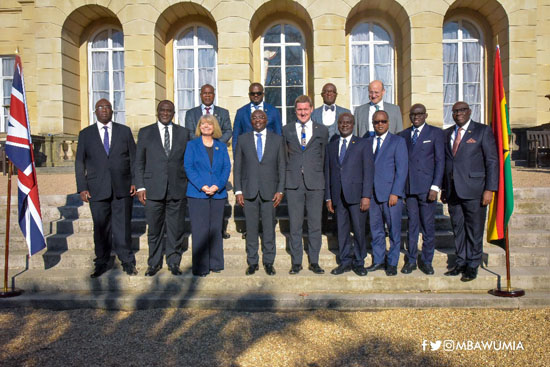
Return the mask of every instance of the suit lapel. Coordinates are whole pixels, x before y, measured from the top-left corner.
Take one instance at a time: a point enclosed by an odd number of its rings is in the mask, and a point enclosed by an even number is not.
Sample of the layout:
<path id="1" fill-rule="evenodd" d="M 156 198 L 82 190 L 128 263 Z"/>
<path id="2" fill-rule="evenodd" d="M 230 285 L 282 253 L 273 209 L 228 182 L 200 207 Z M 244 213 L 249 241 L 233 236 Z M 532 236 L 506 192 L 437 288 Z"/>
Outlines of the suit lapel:
<path id="1" fill-rule="evenodd" d="M 376 157 L 376 158 L 375 162 L 379 160 L 382 154 L 383 155 L 384 154 L 392 140 L 392 134 L 388 132 L 388 133 L 382 144 Z M 376 135 L 374 138 L 374 142 L 376 142 L 376 137 L 377 139 Z"/>
<path id="2" fill-rule="evenodd" d="M 354 152 L 355 151 L 355 147 L 357 144 L 358 139 L 357 137 L 352 135 L 347 147 L 343 162 L 342 161 L 342 166 L 345 164 L 348 159 L 349 155 L 350 157 L 350 152 Z M 339 163 L 339 158 L 338 161 Z"/>
<path id="3" fill-rule="evenodd" d="M 419 135 L 418 135 L 416 144 L 413 147 L 412 151 L 415 152 L 418 150 L 421 150 L 423 138 L 424 140 L 428 134 L 429 136 L 429 128 L 427 124 L 425 124 L 422 130 Z M 412 143 L 412 141 L 410 134 L 407 141 L 411 141 Z"/>
<path id="4" fill-rule="evenodd" d="M 466 130 L 459 144 L 456 154 L 457 155 L 464 149 L 463 147 L 466 143 L 475 133 L 477 127 L 473 121 L 471 121 L 468 127 L 468 130 Z"/>
<path id="5" fill-rule="evenodd" d="M 317 137 L 318 133 L 319 126 L 315 123 L 314 124 L 312 120 L 312 135 L 311 137 L 306 145 L 306 149 L 310 146 L 316 137 Z"/>
<path id="6" fill-rule="evenodd" d="M 110 146 L 109 151 L 109 155 L 113 152 L 115 147 L 117 146 L 120 139 L 119 135 L 120 133 L 119 126 L 117 126 L 113 121 L 112 126 L 112 133 Z"/>
<path id="7" fill-rule="evenodd" d="M 299 139 L 297 134 L 296 127 L 297 122 L 293 122 L 289 127 L 290 131 L 290 135 L 292 136 L 292 140 L 299 146 L 301 146 L 300 139 Z"/>

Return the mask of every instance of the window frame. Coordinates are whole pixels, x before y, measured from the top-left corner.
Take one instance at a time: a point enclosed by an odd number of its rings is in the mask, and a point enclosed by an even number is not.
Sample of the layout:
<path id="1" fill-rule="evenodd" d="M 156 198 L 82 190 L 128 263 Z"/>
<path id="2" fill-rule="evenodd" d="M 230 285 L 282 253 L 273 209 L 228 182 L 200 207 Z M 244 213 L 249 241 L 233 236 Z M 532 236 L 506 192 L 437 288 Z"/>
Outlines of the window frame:
<path id="1" fill-rule="evenodd" d="M 349 61 L 349 71 L 350 81 L 349 85 L 350 101 L 350 108 L 353 114 L 356 107 L 360 106 L 362 104 L 359 104 L 354 107 L 353 102 L 354 98 L 353 89 L 354 86 L 353 81 L 353 46 L 358 45 L 369 45 L 369 82 L 376 80 L 374 76 L 374 45 L 390 45 L 391 49 L 391 63 L 392 91 L 391 95 L 386 93 L 384 97 L 388 96 L 389 100 L 384 102 L 395 103 L 397 90 L 396 83 L 396 66 L 395 68 L 396 50 L 395 37 L 390 26 L 381 20 L 375 20 L 371 18 L 366 18 L 359 21 L 353 26 L 349 35 L 349 49 L 348 53 Z M 353 41 L 353 31 L 359 26 L 366 23 L 369 24 L 369 41 Z M 374 24 L 380 27 L 389 35 L 391 41 L 375 41 L 372 29 L 372 25 Z"/>
<path id="2" fill-rule="evenodd" d="M 12 71 L 11 75 L 4 76 L 3 64 L 3 60 L 8 59 L 14 59 L 14 67 L 15 65 L 15 55 L 0 55 L 0 89 L 2 100 L 2 110 L 0 114 L 0 133 L 7 133 L 7 128 L 8 120 L 5 119 L 4 114 L 4 108 L 7 108 L 9 112 L 10 104 L 4 105 L 3 101 L 4 97 L 4 90 L 3 86 L 4 84 L 4 80 L 11 80 L 13 84 L 13 77 L 14 71 Z M 11 88 L 9 93 L 11 96 Z M 7 117 L 9 120 L 9 113 Z"/>
<path id="3" fill-rule="evenodd" d="M 213 86 L 217 91 L 218 77 L 218 38 L 216 33 L 207 25 L 200 23 L 191 23 L 183 26 L 176 32 L 173 41 L 172 49 L 173 57 L 173 81 L 174 95 L 173 95 L 175 110 L 174 122 L 183 126 L 185 121 L 179 121 L 178 74 L 178 64 L 177 60 L 178 54 L 177 50 L 184 49 L 193 49 L 193 74 L 194 78 L 193 83 L 193 99 L 194 101 L 193 106 L 199 106 L 202 102 L 200 98 L 200 88 L 202 87 L 199 83 L 199 68 L 198 63 L 199 53 L 199 49 L 214 49 L 215 54 L 214 67 L 214 79 L 215 81 Z M 210 32 L 213 37 L 216 41 L 216 45 L 198 45 L 198 29 L 200 26 Z M 193 27 L 193 46 L 178 46 L 177 41 L 184 32 Z M 217 105 L 218 97 L 216 93 L 214 101 L 214 105 Z"/>
<path id="4" fill-rule="evenodd" d="M 281 25 L 281 41 L 278 43 L 267 43 L 267 47 L 280 47 L 281 49 L 281 102 L 281 119 L 283 127 L 288 122 L 286 117 L 287 109 L 290 107 L 294 107 L 294 105 L 290 106 L 286 104 L 286 51 L 286 46 L 300 46 L 302 50 L 302 74 L 303 78 L 302 93 L 303 95 L 307 94 L 307 82 L 306 67 L 307 63 L 306 40 L 304 33 L 300 27 L 294 22 L 287 20 L 278 20 L 269 24 L 262 33 L 260 39 L 260 51 L 261 59 L 260 63 L 261 69 L 261 80 L 264 87 L 264 93 L 268 87 L 265 83 L 265 79 L 267 75 L 267 66 L 264 66 L 264 52 L 266 45 L 264 41 L 266 33 L 272 28 L 278 25 Z M 286 43 L 286 37 L 284 33 L 284 25 L 289 25 L 297 29 L 301 37 L 301 42 Z"/>
<path id="5" fill-rule="evenodd" d="M 113 52 L 118 52 L 122 51 L 125 58 L 125 47 L 117 48 L 113 47 L 112 35 L 114 30 L 121 32 L 124 39 L 124 33 L 121 28 L 111 25 L 106 25 L 93 32 L 88 41 L 87 50 L 88 63 L 87 67 L 88 71 L 88 87 L 89 111 L 89 125 L 93 125 L 95 121 L 94 113 L 93 90 L 92 52 L 108 52 L 108 65 L 109 87 L 109 100 L 113 107 L 113 117 L 115 112 L 114 110 L 115 106 L 114 99 L 114 81 L 113 58 Z M 93 41 L 99 34 L 107 29 L 108 32 L 108 48 L 92 48 Z M 124 99 L 126 96 L 125 85 L 126 79 L 126 71 L 124 70 Z M 126 117 L 126 103 L 124 103 L 125 109 L 123 110 L 125 117 Z M 127 67 L 124 61 L 124 69 Z M 125 125 L 126 123 L 126 118 L 125 119 Z"/>
<path id="6" fill-rule="evenodd" d="M 463 46 L 464 42 L 475 43 L 473 42 L 478 42 L 480 51 L 479 72 L 479 78 L 480 98 L 479 102 L 480 106 L 480 110 L 479 123 L 485 124 L 486 116 L 486 89 L 485 84 L 486 70 L 486 55 L 484 33 L 477 21 L 467 16 L 455 16 L 445 21 L 442 28 L 443 35 L 444 29 L 447 24 L 453 22 L 457 22 L 458 24 L 457 39 L 442 39 L 443 44 L 448 43 L 457 43 L 458 85 L 458 90 L 457 101 L 464 101 L 464 67 Z M 466 21 L 472 25 L 479 34 L 479 39 L 463 39 L 462 22 Z M 445 79 L 443 76 L 443 115 L 444 113 L 446 104 L 445 101 Z M 446 123 L 443 117 L 443 122 L 444 128 L 451 126 L 455 123 Z M 442 60 L 444 60 L 444 55 L 442 55 Z M 456 103 L 456 101 L 449 105 Z"/>

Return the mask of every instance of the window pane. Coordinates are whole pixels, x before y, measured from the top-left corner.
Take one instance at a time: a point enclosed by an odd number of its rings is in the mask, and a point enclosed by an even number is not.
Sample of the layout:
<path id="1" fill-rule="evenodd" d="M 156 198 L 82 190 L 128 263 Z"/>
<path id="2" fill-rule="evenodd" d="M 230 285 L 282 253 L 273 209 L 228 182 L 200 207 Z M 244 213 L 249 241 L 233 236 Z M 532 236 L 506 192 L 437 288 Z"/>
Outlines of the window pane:
<path id="1" fill-rule="evenodd" d="M 286 114 L 286 121 L 289 122 L 293 122 L 297 120 L 296 118 L 296 114 L 294 110 L 294 106 L 293 105 L 291 106 L 286 108 L 287 113 Z"/>
<path id="2" fill-rule="evenodd" d="M 300 46 L 287 46 L 285 50 L 286 54 L 285 57 L 287 66 L 300 65 L 302 65 L 302 47 Z"/>
<path id="3" fill-rule="evenodd" d="M 481 121 L 481 105 L 479 104 L 470 104 L 471 112 L 472 110 L 471 119 L 478 122 Z"/>
<path id="4" fill-rule="evenodd" d="M 479 33 L 471 23 L 467 21 L 462 21 L 462 30 L 463 34 L 462 35 L 463 39 L 479 39 Z"/>
<path id="5" fill-rule="evenodd" d="M 194 64 L 194 51 L 191 49 L 179 49 L 181 50 L 177 50 L 177 65 L 178 69 L 189 68 L 193 68 Z"/>
<path id="6" fill-rule="evenodd" d="M 108 46 L 108 30 L 104 30 L 97 35 L 92 42 L 92 48 L 107 48 Z"/>
<path id="7" fill-rule="evenodd" d="M 113 30 L 112 39 L 113 47 L 116 48 L 123 48 L 124 46 L 124 41 L 123 32 L 117 30 Z"/>
<path id="8" fill-rule="evenodd" d="M 380 80 L 384 83 L 387 95 L 391 96 L 391 95 L 387 89 L 388 85 L 391 85 L 392 77 L 392 69 L 390 65 L 375 65 L 374 81 L 375 80 Z"/>
<path id="9" fill-rule="evenodd" d="M 178 70 L 177 81 L 177 85 L 178 89 L 191 88 L 193 88 L 194 84 L 194 74 L 192 69 L 181 69 L 183 70 Z"/>
<path id="10" fill-rule="evenodd" d="M 208 84 L 215 85 L 215 68 L 208 68 L 204 69 L 199 69 L 199 85 L 201 86 L 205 84 Z"/>
<path id="11" fill-rule="evenodd" d="M 116 111 L 123 111 L 125 110 L 125 106 L 124 95 L 125 95 L 123 91 L 119 92 L 115 92 L 114 95 L 114 100 L 113 109 Z"/>
<path id="12" fill-rule="evenodd" d="M 448 23 L 444 25 L 443 32 L 443 39 L 457 39 L 458 37 L 458 23 L 456 22 L 448 22 Z"/>
<path id="13" fill-rule="evenodd" d="M 303 94 L 303 88 L 299 87 L 300 88 L 294 87 L 287 87 L 286 90 L 286 105 L 289 106 L 294 106 L 294 103 L 297 97 Z"/>
<path id="14" fill-rule="evenodd" d="M 466 82 L 463 86 L 463 94 L 464 92 L 463 100 L 469 104 L 478 103 L 480 102 L 479 93 L 479 84 L 468 83 L 467 85 Z"/>
<path id="15" fill-rule="evenodd" d="M 368 41 L 369 39 L 369 23 L 362 23 L 355 27 L 352 31 L 352 41 Z"/>
<path id="16" fill-rule="evenodd" d="M 8 57 L 6 58 L 2 58 L 2 72 L 3 76 L 13 77 L 14 73 L 15 63 L 15 58 Z"/>
<path id="17" fill-rule="evenodd" d="M 357 106 L 368 102 L 368 85 L 354 85 L 352 89 L 353 100 L 352 102 L 353 106 Z"/>
<path id="18" fill-rule="evenodd" d="M 217 46 L 216 40 L 212 32 L 211 32 L 207 29 L 203 27 L 198 27 L 197 34 L 198 32 L 198 44 L 201 45 L 209 45 L 215 47 Z"/>
<path id="19" fill-rule="evenodd" d="M 264 52 L 264 60 L 267 61 L 269 66 L 277 65 L 281 65 L 281 51 L 280 47 L 265 47 Z"/>
<path id="20" fill-rule="evenodd" d="M 463 75 L 463 81 L 466 83 L 470 82 L 474 82 L 478 83 L 479 82 L 480 74 L 480 65 L 476 63 L 474 64 L 464 64 Z"/>
<path id="21" fill-rule="evenodd" d="M 352 47 L 352 53 L 353 65 L 368 65 L 369 61 L 369 45 L 356 45 Z"/>
<path id="22" fill-rule="evenodd" d="M 178 46 L 193 46 L 193 43 L 194 31 L 192 27 L 182 32 L 176 42 L 177 47 Z"/>
<path id="23" fill-rule="evenodd" d="M 297 67 L 287 67 L 286 70 L 286 85 L 290 86 L 294 86 L 303 85 L 303 71 L 301 66 Z"/>
<path id="24" fill-rule="evenodd" d="M 291 25 L 286 24 L 284 27 L 285 33 L 285 42 L 288 43 L 302 43 L 302 38 L 301 34 L 298 30 L 298 29 Z"/>
<path id="25" fill-rule="evenodd" d="M 281 26 L 282 25 L 278 24 L 268 30 L 264 36 L 264 43 L 280 43 L 281 41 Z"/>
<path id="26" fill-rule="evenodd" d="M 458 64 L 456 63 L 448 63 L 443 65 L 444 73 L 444 83 L 458 83 Z"/>
<path id="27" fill-rule="evenodd" d="M 124 90 L 124 72 L 119 71 L 113 73 L 113 84 L 114 84 L 113 88 L 115 91 L 119 90 Z"/>
<path id="28" fill-rule="evenodd" d="M 448 103 L 453 104 L 457 101 L 459 100 L 458 95 L 458 84 L 445 84 L 444 87 L 444 103 Z"/>
<path id="29" fill-rule="evenodd" d="M 264 85 L 267 86 L 281 86 L 281 68 L 279 67 L 268 67 L 267 72 L 266 79 Z"/>
<path id="30" fill-rule="evenodd" d="M 443 61 L 446 62 L 458 62 L 458 43 L 444 43 L 443 46 Z"/>
<path id="31" fill-rule="evenodd" d="M 277 107 L 282 105 L 281 88 L 279 87 L 270 87 L 266 86 L 265 89 L 265 98 L 266 102 L 272 105 Z"/>
<path id="32" fill-rule="evenodd" d="M 377 41 L 386 41 L 390 42 L 390 37 L 388 33 L 381 27 L 375 24 L 373 24 L 373 30 L 374 40 Z"/>
<path id="33" fill-rule="evenodd" d="M 464 42 L 463 45 L 463 58 L 462 58 L 464 62 L 479 62 L 480 60 L 480 48 L 479 43 L 475 42 Z"/>
<path id="34" fill-rule="evenodd" d="M 368 85 L 370 82 L 369 70 L 369 66 L 367 65 L 361 65 L 359 66 L 354 66 L 352 70 L 353 76 L 353 84 L 356 85 Z"/>
<path id="35" fill-rule="evenodd" d="M 116 51 L 114 52 L 113 53 L 113 69 L 116 70 L 124 70 L 124 52 L 120 51 Z"/>
<path id="36" fill-rule="evenodd" d="M 199 68 L 208 67 L 215 67 L 216 61 L 216 53 L 214 49 L 213 48 L 209 48 L 207 49 L 199 49 L 198 52 L 199 52 L 198 57 L 198 64 Z"/>
<path id="37" fill-rule="evenodd" d="M 108 52 L 92 52 L 92 71 L 108 71 Z"/>
<path id="38" fill-rule="evenodd" d="M 452 105 L 445 105 L 444 108 L 444 127 L 448 127 L 454 124 L 454 120 L 452 118 Z"/>
<path id="39" fill-rule="evenodd" d="M 10 104 L 11 94 L 12 83 L 12 79 L 4 79 L 3 82 L 3 103 L 4 105 L 8 105 Z"/>
<path id="40" fill-rule="evenodd" d="M 104 91 L 109 92 L 109 75 L 108 71 L 104 71 L 106 72 L 93 72 L 92 75 L 92 89 L 95 91 Z"/>

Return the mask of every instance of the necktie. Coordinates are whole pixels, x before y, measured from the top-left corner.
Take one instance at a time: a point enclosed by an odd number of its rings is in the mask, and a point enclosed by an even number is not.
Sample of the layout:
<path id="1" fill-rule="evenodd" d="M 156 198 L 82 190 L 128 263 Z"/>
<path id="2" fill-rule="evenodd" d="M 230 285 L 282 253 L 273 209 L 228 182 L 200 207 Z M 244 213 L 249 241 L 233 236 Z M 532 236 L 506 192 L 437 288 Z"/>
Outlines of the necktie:
<path id="1" fill-rule="evenodd" d="M 257 110 L 261 107 L 258 105 L 252 104 L 252 106 L 254 110 Z"/>
<path id="2" fill-rule="evenodd" d="M 415 145 L 417 141 L 418 137 L 418 130 L 416 127 L 414 130 L 414 133 L 412 137 L 412 144 Z"/>
<path id="3" fill-rule="evenodd" d="M 104 134 L 103 143 L 106 154 L 109 155 L 109 136 L 108 127 L 106 126 L 104 126 Z"/>
<path id="4" fill-rule="evenodd" d="M 306 135 L 305 124 L 302 124 L 301 137 L 301 144 L 302 150 L 305 150 L 306 146 Z"/>
<path id="5" fill-rule="evenodd" d="M 260 133 L 258 133 L 256 134 L 257 138 L 257 144 L 256 144 L 258 160 L 261 161 L 262 157 L 262 134 Z"/>
<path id="6" fill-rule="evenodd" d="M 375 102 L 370 101 L 372 102 L 370 102 L 371 106 L 374 106 L 376 111 L 379 111 L 380 109 L 379 105 L 374 103 Z"/>
<path id="7" fill-rule="evenodd" d="M 324 107 L 325 111 L 332 110 L 330 111 L 334 111 L 335 107 L 334 105 L 329 105 L 331 106 L 325 105 Z"/>
<path id="8" fill-rule="evenodd" d="M 208 106 L 206 107 L 205 108 L 207 116 L 208 115 L 210 114 L 210 109 L 212 108 Z"/>
<path id="9" fill-rule="evenodd" d="M 347 141 L 344 137 L 341 147 L 339 157 L 339 162 L 341 166 L 344 160 L 347 148 Z"/>
<path id="10" fill-rule="evenodd" d="M 374 155 L 375 160 L 376 158 L 378 153 L 381 145 L 381 138 L 379 137 L 377 137 L 377 143 Z"/>
<path id="11" fill-rule="evenodd" d="M 169 156 L 170 152 L 170 142 L 169 127 L 167 126 L 165 126 L 164 141 L 164 147 L 166 155 Z"/>
<path id="12" fill-rule="evenodd" d="M 459 128 L 457 131 L 453 145 L 452 149 L 452 153 L 454 157 L 455 156 L 462 138 L 461 135 L 462 128 Z"/>

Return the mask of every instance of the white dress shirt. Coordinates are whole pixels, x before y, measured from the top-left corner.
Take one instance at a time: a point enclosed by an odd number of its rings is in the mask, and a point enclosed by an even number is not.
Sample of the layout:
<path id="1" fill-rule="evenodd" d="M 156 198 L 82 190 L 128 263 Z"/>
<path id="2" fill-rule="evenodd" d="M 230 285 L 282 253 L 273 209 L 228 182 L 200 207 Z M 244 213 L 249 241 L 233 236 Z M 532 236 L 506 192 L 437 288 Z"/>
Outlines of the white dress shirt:
<path id="1" fill-rule="evenodd" d="M 104 127 L 106 126 L 108 130 L 109 146 L 110 147 L 111 147 L 112 135 L 112 127 L 113 122 L 111 121 L 110 121 L 106 124 L 100 123 L 102 122 L 97 121 L 96 123 L 98 128 L 101 140 L 104 145 L 104 137 L 105 131 Z"/>
<path id="2" fill-rule="evenodd" d="M 340 136 L 339 143 L 338 154 L 338 158 L 341 158 L 339 157 L 342 145 L 345 139 L 346 141 L 346 153 L 349 148 L 353 135 L 350 135 L 345 138 L 341 137 Z"/>
<path id="3" fill-rule="evenodd" d="M 368 131 L 373 132 L 374 132 L 374 128 L 372 124 L 372 120 L 373 116 L 376 111 L 376 107 L 375 106 L 377 105 L 379 108 L 379 110 L 384 110 L 384 103 L 382 99 L 379 103 L 375 104 L 375 105 L 371 105 L 371 101 L 369 101 L 369 119 L 370 123 L 368 127 Z"/>
<path id="4" fill-rule="evenodd" d="M 325 126 L 329 126 L 331 125 L 335 122 L 336 114 L 336 105 L 332 105 L 334 106 L 334 111 L 330 110 L 325 110 L 325 106 L 329 106 L 325 104 L 323 105 L 322 116 L 322 122 Z"/>
<path id="5" fill-rule="evenodd" d="M 306 146 L 312 136 L 312 126 L 313 124 L 311 119 L 305 123 L 306 137 Z M 300 121 L 296 121 L 296 128 L 298 139 L 301 146 L 301 140 L 302 124 Z"/>
<path id="6" fill-rule="evenodd" d="M 163 146 L 164 147 L 165 125 L 159 121 L 157 121 L 157 123 L 159 130 L 160 135 L 162 144 Z M 170 146 L 171 150 L 173 146 L 172 142 L 174 140 L 172 139 L 173 135 L 173 125 L 171 121 L 168 125 L 169 136 Z"/>
<path id="7" fill-rule="evenodd" d="M 210 108 L 209 113 L 210 115 L 214 115 L 214 104 L 212 104 L 209 106 L 205 106 L 205 105 L 201 103 L 202 116 L 207 114 L 206 109 L 206 107 L 208 107 Z"/>
<path id="8" fill-rule="evenodd" d="M 250 103 L 250 105 L 251 113 L 252 113 L 257 110 L 262 110 L 262 111 L 264 110 L 263 101 L 257 105 L 254 105 L 254 103 Z M 257 107 L 259 108 L 256 108 Z"/>
<path id="9" fill-rule="evenodd" d="M 386 137 L 387 137 L 388 133 L 389 132 L 387 132 L 380 136 L 375 135 L 374 137 L 373 144 L 373 153 L 377 152 L 376 151 L 377 143 L 378 142 L 377 138 L 380 137 L 380 148 L 378 149 L 381 149 Z"/>
<path id="10" fill-rule="evenodd" d="M 458 125 L 455 125 L 455 130 L 453 134 L 451 134 L 451 139 L 450 144 L 451 150 L 452 152 L 454 142 L 456 138 L 456 135 L 459 130 Z M 463 138 L 466 131 L 468 130 L 471 119 L 470 119 L 462 126 L 461 135 L 461 139 Z"/>

